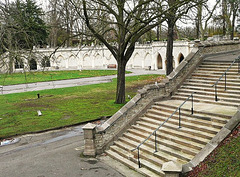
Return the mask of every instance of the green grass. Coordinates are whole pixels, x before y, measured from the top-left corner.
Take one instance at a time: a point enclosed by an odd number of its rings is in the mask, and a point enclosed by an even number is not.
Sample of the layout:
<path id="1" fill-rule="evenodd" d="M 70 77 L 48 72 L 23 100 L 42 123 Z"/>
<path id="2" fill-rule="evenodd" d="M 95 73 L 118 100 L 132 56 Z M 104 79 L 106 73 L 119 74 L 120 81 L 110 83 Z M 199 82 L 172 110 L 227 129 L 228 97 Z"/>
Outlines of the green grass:
<path id="1" fill-rule="evenodd" d="M 193 177 L 239 177 L 240 175 L 240 126 L 237 127 L 222 143 L 202 162 L 191 172 L 186 176 Z"/>
<path id="2" fill-rule="evenodd" d="M 70 79 L 80 78 L 93 77 L 100 76 L 113 75 L 117 74 L 117 71 L 115 70 L 81 70 L 83 71 L 75 70 L 70 70 L 68 71 L 54 71 L 34 72 L 19 73 L 7 74 L 0 74 L 0 85 L 10 85 L 28 83 L 38 82 L 47 81 L 59 80 Z M 126 71 L 126 73 L 131 73 L 128 71 Z"/>
<path id="3" fill-rule="evenodd" d="M 88 121 L 96 119 L 102 116 L 111 116 L 124 105 L 114 104 L 116 85 L 116 79 L 114 79 L 112 83 L 108 83 L 84 86 L 40 91 L 36 92 L 28 92 L 15 94 L 3 95 L 0 96 L 0 138 L 7 137 L 30 132 L 34 132 L 58 127 L 65 126 Z M 142 87 L 144 84 L 153 83 L 157 80 L 159 81 L 159 75 L 147 75 L 143 76 L 126 77 L 126 95 L 130 95 L 133 97 L 138 89 Z M 37 111 L 42 110 L 42 116 L 37 116 Z M 37 100 L 37 93 L 40 93 L 41 98 Z"/>

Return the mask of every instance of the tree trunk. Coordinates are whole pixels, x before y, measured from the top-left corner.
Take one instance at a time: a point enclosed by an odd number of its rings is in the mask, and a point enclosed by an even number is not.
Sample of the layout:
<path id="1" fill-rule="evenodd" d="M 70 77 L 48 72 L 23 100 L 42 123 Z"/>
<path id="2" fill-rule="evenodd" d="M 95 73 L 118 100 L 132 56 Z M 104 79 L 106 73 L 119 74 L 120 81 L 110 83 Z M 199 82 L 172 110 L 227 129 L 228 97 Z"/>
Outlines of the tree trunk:
<path id="1" fill-rule="evenodd" d="M 173 70 L 173 45 L 174 29 L 174 21 L 170 19 L 169 19 L 168 23 L 168 27 L 167 42 L 167 49 L 166 53 L 167 65 L 166 70 L 167 68 L 166 74 L 169 75 Z"/>
<path id="2" fill-rule="evenodd" d="M 121 59 L 119 60 L 118 61 L 117 81 L 117 87 L 116 98 L 116 102 L 114 103 L 121 104 L 125 103 L 125 74 L 126 62 Z"/>
<path id="3" fill-rule="evenodd" d="M 223 31 L 223 36 L 227 35 L 226 34 L 226 0 L 222 0 L 222 11 L 223 25 L 222 23 L 223 27 L 222 29 Z"/>
<path id="4" fill-rule="evenodd" d="M 231 40 L 233 40 L 234 36 L 235 22 L 235 17 L 237 16 L 233 15 L 232 19 L 231 32 Z"/>

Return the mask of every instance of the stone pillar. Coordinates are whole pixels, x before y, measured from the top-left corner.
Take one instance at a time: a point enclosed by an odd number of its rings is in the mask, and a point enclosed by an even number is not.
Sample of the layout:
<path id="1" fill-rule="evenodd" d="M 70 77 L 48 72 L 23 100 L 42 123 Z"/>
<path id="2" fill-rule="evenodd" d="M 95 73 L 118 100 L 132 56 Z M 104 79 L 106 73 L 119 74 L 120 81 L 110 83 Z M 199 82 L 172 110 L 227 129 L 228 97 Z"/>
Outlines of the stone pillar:
<path id="1" fill-rule="evenodd" d="M 86 124 L 83 128 L 84 134 L 84 150 L 83 154 L 87 156 L 94 156 L 92 157 L 96 156 L 95 140 L 96 126 L 95 124 L 90 123 Z"/>
<path id="2" fill-rule="evenodd" d="M 179 177 L 180 173 L 181 175 L 182 169 L 182 165 L 176 162 L 171 161 L 169 162 L 164 163 L 162 167 L 162 171 L 164 172 L 166 177 Z"/>

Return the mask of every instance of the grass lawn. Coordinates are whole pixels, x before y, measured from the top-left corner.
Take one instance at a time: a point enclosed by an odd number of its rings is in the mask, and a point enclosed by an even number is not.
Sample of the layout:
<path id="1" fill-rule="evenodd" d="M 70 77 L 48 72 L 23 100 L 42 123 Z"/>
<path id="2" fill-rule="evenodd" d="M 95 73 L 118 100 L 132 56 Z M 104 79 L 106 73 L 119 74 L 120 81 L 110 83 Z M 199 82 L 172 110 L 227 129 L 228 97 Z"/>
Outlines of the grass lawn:
<path id="1" fill-rule="evenodd" d="M 68 71 L 47 71 L 41 72 L 43 71 L 35 72 L 18 73 L 8 74 L 0 74 L 0 85 L 10 85 L 28 83 L 38 82 L 47 81 L 59 80 L 70 79 L 80 78 L 93 77 L 100 76 L 113 75 L 117 74 L 117 71 L 115 70 L 81 70 L 83 71 L 75 70 L 70 70 Z M 126 73 L 130 73 L 132 72 L 126 71 Z"/>
<path id="2" fill-rule="evenodd" d="M 114 79 L 112 83 L 108 83 L 85 86 L 38 91 L 39 92 L 29 92 L 4 95 L 0 95 L 0 138 L 9 137 L 18 134 L 24 134 L 30 132 L 34 132 L 74 124 L 96 119 L 102 116 L 111 116 L 124 105 L 114 104 L 116 87 L 116 79 Z M 126 77 L 126 95 L 134 96 L 139 88 L 146 84 L 152 84 L 156 81 L 160 81 L 163 76 L 155 75 L 146 75 L 142 76 Z M 42 116 L 37 115 L 37 110 L 41 110 Z M 40 93 L 41 98 L 37 100 L 37 93 Z"/>

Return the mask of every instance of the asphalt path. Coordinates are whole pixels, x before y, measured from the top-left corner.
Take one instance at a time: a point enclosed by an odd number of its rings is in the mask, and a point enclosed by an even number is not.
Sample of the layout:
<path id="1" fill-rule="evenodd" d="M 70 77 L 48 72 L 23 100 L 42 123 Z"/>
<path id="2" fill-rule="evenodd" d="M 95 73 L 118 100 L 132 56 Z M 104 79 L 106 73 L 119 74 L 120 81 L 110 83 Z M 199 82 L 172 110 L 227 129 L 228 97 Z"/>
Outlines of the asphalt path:
<path id="1" fill-rule="evenodd" d="M 118 172 L 113 168 L 107 165 L 98 159 L 96 158 L 85 158 L 81 156 L 83 149 L 84 143 L 82 126 L 78 126 L 59 130 L 53 131 L 40 134 L 36 134 L 26 135 L 19 137 L 19 141 L 14 144 L 4 146 L 0 146 L 0 176 L 3 177 L 80 177 L 78 176 L 87 177 L 121 177 L 125 176 Z"/>
<path id="2" fill-rule="evenodd" d="M 109 76 L 94 77 L 86 78 L 73 79 L 65 80 L 51 81 L 45 82 L 41 82 L 25 84 L 9 85 L 0 87 L 0 94 L 8 94 L 25 92 L 34 91 L 44 90 L 51 89 L 62 88 L 79 86 L 104 83 L 111 82 L 112 82 L 112 79 L 117 77 L 116 75 L 113 75 Z M 130 74 L 126 74 L 126 77 L 131 76 L 141 75 L 150 74 L 165 74 L 165 70 L 147 70 L 137 69 L 133 69 L 131 70 L 127 70 L 133 72 Z"/>

